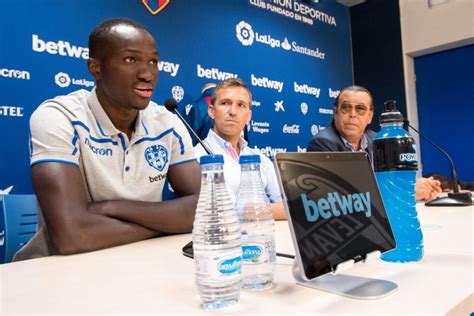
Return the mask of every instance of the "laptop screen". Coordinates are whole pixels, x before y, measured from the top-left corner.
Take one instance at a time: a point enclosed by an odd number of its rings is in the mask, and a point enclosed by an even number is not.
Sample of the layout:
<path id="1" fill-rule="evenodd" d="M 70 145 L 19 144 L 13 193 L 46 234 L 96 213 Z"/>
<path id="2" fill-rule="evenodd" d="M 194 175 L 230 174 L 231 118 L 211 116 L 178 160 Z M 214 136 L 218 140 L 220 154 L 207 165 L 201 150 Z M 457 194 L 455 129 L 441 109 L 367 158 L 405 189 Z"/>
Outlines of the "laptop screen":
<path id="1" fill-rule="evenodd" d="M 275 157 L 276 168 L 284 198 L 287 215 L 300 268 L 308 280 L 333 271 L 338 264 L 351 259 L 358 261 L 363 260 L 366 254 L 378 250 L 382 253 L 395 247 L 395 241 L 378 188 L 374 174 L 366 153 L 360 152 L 314 152 L 310 153 L 277 153 Z"/>

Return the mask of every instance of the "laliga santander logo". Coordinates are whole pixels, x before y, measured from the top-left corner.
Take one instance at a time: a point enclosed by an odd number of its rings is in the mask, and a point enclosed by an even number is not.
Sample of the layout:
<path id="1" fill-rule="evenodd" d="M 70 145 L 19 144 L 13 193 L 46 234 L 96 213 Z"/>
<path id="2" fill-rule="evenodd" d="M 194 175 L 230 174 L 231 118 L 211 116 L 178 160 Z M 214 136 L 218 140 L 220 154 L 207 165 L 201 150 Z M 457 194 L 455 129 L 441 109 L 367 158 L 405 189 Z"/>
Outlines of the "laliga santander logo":
<path id="1" fill-rule="evenodd" d="M 55 75 L 55 82 L 59 87 L 64 88 L 69 86 L 71 82 L 71 79 L 67 73 L 60 72 Z"/>
<path id="2" fill-rule="evenodd" d="M 165 8 L 170 2 L 170 0 L 142 0 L 143 5 L 146 7 L 151 14 L 155 15 L 157 14 Z"/>
<path id="3" fill-rule="evenodd" d="M 237 38 L 244 46 L 248 46 L 252 45 L 255 37 L 255 35 L 252 28 L 249 24 L 244 21 L 240 21 L 236 26 L 236 34 Z"/>

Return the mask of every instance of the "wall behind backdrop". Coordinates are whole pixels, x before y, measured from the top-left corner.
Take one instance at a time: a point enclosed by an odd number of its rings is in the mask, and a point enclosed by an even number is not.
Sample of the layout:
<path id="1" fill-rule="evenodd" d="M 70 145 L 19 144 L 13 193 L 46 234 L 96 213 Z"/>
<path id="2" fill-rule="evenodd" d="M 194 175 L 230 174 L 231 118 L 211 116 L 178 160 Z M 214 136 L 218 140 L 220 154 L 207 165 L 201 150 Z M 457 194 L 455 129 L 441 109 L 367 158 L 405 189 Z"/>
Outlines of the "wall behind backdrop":
<path id="1" fill-rule="evenodd" d="M 352 70 L 349 9 L 331 0 L 312 5 L 296 0 L 229 0 L 225 1 L 203 0 L 198 1 L 172 0 L 164 7 L 159 7 L 158 2 L 149 0 L 110 1 L 102 0 L 65 1 L 61 0 L 27 1 L 3 0 L 0 4 L 0 126 L 0 190 L 13 185 L 12 194 L 32 194 L 29 163 L 29 117 L 43 100 L 81 89 L 93 89 L 94 82 L 86 67 L 88 55 L 87 42 L 89 33 L 96 24 L 110 17 L 127 17 L 139 21 L 155 36 L 160 54 L 160 77 L 152 100 L 160 104 L 173 95 L 179 102 L 181 108 L 198 98 L 202 86 L 207 82 L 217 82 L 231 76 L 241 77 L 252 90 L 254 101 L 252 121 L 248 127 L 250 146 L 259 148 L 265 154 L 270 155 L 278 151 L 303 151 L 311 137 L 326 126 L 332 117 L 332 105 L 339 89 L 352 83 Z"/>

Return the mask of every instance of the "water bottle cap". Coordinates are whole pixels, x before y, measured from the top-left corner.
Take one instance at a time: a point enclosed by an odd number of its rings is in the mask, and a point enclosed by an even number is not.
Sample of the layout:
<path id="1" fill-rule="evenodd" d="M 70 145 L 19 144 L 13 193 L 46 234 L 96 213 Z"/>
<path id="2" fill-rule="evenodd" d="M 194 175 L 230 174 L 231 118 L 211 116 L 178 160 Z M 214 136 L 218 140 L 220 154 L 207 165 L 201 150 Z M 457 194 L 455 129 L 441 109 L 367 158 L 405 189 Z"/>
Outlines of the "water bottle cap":
<path id="1" fill-rule="evenodd" d="M 208 164 L 216 164 L 218 163 L 223 164 L 224 162 L 223 155 L 206 155 L 200 157 L 200 163 L 201 165 Z"/>
<path id="2" fill-rule="evenodd" d="M 396 106 L 396 101 L 392 100 L 389 100 L 384 102 L 385 112 L 382 113 L 380 117 L 380 124 L 393 123 L 403 123 L 403 117 L 401 113 L 398 110 Z"/>
<path id="3" fill-rule="evenodd" d="M 258 155 L 243 155 L 239 157 L 239 163 L 241 164 L 256 163 L 260 163 L 261 161 L 260 156 Z"/>

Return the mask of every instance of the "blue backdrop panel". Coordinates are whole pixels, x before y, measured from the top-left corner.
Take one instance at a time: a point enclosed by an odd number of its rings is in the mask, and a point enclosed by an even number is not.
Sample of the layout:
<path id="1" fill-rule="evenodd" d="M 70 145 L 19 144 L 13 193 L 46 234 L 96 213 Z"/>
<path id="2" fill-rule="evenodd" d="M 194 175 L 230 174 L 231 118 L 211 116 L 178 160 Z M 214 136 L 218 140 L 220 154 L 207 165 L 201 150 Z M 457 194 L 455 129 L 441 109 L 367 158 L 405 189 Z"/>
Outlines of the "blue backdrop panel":
<path id="1" fill-rule="evenodd" d="M 157 14 L 152 14 L 145 3 L 153 10 L 157 8 L 157 2 L 149 0 L 109 1 L 88 0 L 76 1 L 51 0 L 37 1 L 2 0 L 0 4 L 0 23 L 2 48 L 0 58 L 0 190 L 14 184 L 13 194 L 32 194 L 29 164 L 29 135 L 28 121 L 32 112 L 43 100 L 79 89 L 92 89 L 94 82 L 86 67 L 88 34 L 97 23 L 112 17 L 130 17 L 145 25 L 156 38 L 160 56 L 160 76 L 153 100 L 160 104 L 168 97 L 175 96 L 183 107 L 198 98 L 202 86 L 207 82 L 217 82 L 229 76 L 237 76 L 243 79 L 252 90 L 254 101 L 252 122 L 248 125 L 250 145 L 269 155 L 277 151 L 293 151 L 304 150 L 311 136 L 326 126 L 332 117 L 332 105 L 339 88 L 352 83 L 352 70 L 349 9 L 333 1 L 326 1 L 313 5 L 297 0 L 228 0 L 224 1 L 204 0 L 197 1 L 173 0 Z"/>
<path id="2" fill-rule="evenodd" d="M 474 71 L 474 44 L 460 48 L 416 58 L 415 60 L 417 99 L 420 131 L 451 155 L 454 162 L 459 180 L 474 182 L 474 171 L 472 159 L 474 155 L 474 147 L 472 139 L 474 134 L 474 128 L 472 122 L 474 115 L 474 109 L 472 101 L 474 89 L 474 82 L 472 78 Z M 440 173 L 450 178 L 451 174 L 449 161 L 431 145 L 421 140 L 421 157 L 424 174 L 435 173 Z"/>

